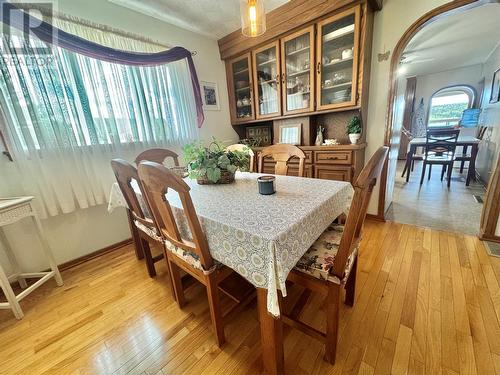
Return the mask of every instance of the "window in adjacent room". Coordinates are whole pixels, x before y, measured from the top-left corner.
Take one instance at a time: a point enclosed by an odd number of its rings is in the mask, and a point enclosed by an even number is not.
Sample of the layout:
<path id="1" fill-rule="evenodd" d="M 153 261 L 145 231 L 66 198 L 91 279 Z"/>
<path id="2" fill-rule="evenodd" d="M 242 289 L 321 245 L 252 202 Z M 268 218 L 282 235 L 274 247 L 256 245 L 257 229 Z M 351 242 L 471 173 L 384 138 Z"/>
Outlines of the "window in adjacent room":
<path id="1" fill-rule="evenodd" d="M 452 127 L 458 125 L 462 116 L 463 111 L 472 107 L 474 102 L 475 94 L 474 90 L 468 86 L 454 86 L 441 89 L 432 96 L 430 101 L 428 123 L 428 127 Z"/>

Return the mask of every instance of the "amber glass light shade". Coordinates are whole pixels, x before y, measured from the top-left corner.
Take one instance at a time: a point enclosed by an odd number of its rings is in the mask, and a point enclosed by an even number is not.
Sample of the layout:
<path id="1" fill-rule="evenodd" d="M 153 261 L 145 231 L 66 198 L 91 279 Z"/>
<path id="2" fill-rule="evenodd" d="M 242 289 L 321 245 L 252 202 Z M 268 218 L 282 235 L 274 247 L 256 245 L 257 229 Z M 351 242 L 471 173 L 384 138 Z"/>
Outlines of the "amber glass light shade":
<path id="1" fill-rule="evenodd" d="M 266 21 L 264 4 L 264 0 L 240 0 L 240 7 L 242 30 L 242 34 L 249 37 L 254 37 L 258 36 L 262 34 L 266 31 Z"/>

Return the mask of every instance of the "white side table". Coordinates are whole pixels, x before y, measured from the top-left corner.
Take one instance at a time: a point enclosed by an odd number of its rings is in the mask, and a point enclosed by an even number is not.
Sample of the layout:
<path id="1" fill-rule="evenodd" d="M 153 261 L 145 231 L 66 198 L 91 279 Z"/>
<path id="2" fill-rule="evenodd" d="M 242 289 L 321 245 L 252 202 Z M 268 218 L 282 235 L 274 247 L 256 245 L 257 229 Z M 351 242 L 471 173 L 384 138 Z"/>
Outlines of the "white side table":
<path id="1" fill-rule="evenodd" d="M 39 219 L 32 205 L 33 196 L 27 196 L 26 197 L 0 198 L 0 240 L 3 244 L 8 258 L 14 270 L 14 274 L 10 276 L 6 275 L 0 264 L 0 285 L 8 301 L 0 304 L 0 309 L 11 309 L 17 319 L 22 319 L 24 315 L 18 302 L 51 278 L 54 277 L 58 286 L 64 285 L 62 279 L 46 239 Z M 15 256 L 4 232 L 2 227 L 16 222 L 26 217 L 31 217 L 35 225 L 36 231 L 41 242 L 43 251 L 49 263 L 51 271 L 34 273 L 21 273 Z M 12 289 L 10 281 L 17 280 L 23 291 L 16 295 Z M 28 287 L 25 280 L 31 278 L 41 278 L 32 285 Z"/>

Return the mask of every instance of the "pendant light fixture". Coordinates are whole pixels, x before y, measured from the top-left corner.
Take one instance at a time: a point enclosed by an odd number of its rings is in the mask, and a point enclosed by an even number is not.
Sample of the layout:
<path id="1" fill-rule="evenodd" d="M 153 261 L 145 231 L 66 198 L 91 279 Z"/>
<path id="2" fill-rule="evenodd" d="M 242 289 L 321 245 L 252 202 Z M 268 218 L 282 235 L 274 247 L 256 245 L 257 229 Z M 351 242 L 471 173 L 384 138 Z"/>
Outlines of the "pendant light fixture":
<path id="1" fill-rule="evenodd" d="M 266 31 L 266 22 L 265 15 L 264 0 L 240 0 L 240 8 L 242 28 L 242 34 L 249 37 L 256 37 L 262 34 Z"/>

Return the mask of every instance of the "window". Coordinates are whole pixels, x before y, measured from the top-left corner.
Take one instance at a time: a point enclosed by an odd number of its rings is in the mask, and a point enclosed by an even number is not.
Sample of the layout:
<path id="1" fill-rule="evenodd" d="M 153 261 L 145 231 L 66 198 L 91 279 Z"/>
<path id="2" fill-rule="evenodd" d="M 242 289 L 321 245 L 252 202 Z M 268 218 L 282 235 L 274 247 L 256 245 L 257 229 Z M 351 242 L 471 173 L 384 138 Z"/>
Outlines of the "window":
<path id="1" fill-rule="evenodd" d="M 428 121 L 428 127 L 452 127 L 458 125 L 461 119 L 463 111 L 472 107 L 475 95 L 474 89 L 468 86 L 454 86 L 441 89 L 432 96 L 430 101 Z"/>
<path id="2" fill-rule="evenodd" d="M 4 52 L 0 60 L 0 102 L 7 124 L 9 139 L 23 151 L 144 142 L 151 142 L 159 144 L 181 144 L 196 138 L 196 112 L 190 76 L 186 61 L 182 60 L 166 65 L 150 67 L 136 67 L 109 63 L 77 54 L 54 46 L 51 56 L 39 56 L 28 46 L 20 54 L 15 48 Z M 44 42 L 32 39 L 33 47 Z"/>

